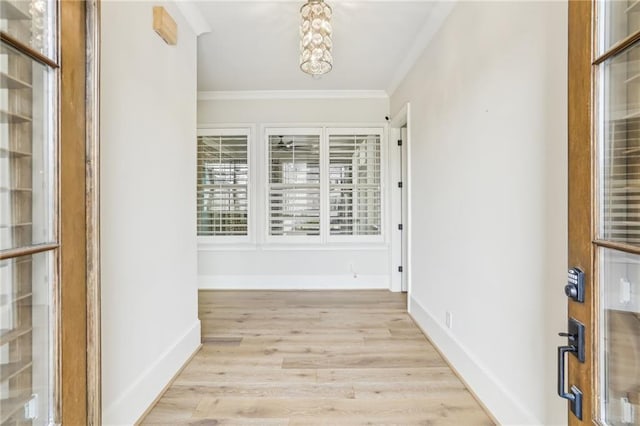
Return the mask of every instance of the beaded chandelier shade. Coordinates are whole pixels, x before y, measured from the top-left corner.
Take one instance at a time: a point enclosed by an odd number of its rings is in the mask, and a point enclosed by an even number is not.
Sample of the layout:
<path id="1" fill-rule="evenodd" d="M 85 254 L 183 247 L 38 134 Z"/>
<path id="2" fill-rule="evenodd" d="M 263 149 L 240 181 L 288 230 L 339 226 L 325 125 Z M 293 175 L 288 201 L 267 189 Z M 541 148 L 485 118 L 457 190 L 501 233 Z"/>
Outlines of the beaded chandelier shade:
<path id="1" fill-rule="evenodd" d="M 331 40 L 332 29 L 330 21 L 332 14 L 332 9 L 322 0 L 309 0 L 301 7 L 300 12 L 303 21 L 300 26 L 300 34 L 301 38 L 300 47 L 300 67 L 302 71 L 314 76 L 318 76 L 329 72 L 332 68 L 333 60 L 331 52 L 332 48 L 332 38 Z"/>

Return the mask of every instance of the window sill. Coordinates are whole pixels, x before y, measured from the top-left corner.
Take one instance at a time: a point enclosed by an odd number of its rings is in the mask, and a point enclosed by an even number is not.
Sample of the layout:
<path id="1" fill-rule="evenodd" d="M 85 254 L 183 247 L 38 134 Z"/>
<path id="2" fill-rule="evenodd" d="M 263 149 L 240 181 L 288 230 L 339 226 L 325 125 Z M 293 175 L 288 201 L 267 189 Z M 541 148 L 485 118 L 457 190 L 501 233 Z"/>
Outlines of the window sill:
<path id="1" fill-rule="evenodd" d="M 365 243 L 361 242 L 345 243 L 328 243 L 324 244 L 316 243 L 266 243 L 262 244 L 250 243 L 226 243 L 198 242 L 198 251 L 342 251 L 382 251 L 390 249 L 388 243 Z"/>

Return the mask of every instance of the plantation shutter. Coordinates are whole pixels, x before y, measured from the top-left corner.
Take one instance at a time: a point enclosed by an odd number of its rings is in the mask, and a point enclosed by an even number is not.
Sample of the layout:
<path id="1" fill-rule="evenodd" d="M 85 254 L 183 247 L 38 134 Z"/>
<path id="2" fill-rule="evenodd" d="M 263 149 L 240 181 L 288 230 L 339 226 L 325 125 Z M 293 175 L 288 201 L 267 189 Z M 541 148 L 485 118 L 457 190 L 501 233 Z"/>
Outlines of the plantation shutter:
<path id="1" fill-rule="evenodd" d="M 381 235 L 381 163 L 380 156 L 381 134 L 348 135 L 332 134 L 329 137 L 329 187 L 330 235 L 341 236 L 372 236 Z"/>
<path id="2" fill-rule="evenodd" d="M 269 159 L 269 188 L 268 192 L 269 208 L 269 234 L 273 236 L 320 236 L 320 205 L 321 201 L 320 184 L 320 135 L 269 135 L 268 141 Z"/>
<path id="3" fill-rule="evenodd" d="M 248 186 L 249 182 L 248 147 L 248 135 L 232 135 L 230 136 L 198 136 L 197 165 L 197 228 L 199 236 L 248 236 Z"/>

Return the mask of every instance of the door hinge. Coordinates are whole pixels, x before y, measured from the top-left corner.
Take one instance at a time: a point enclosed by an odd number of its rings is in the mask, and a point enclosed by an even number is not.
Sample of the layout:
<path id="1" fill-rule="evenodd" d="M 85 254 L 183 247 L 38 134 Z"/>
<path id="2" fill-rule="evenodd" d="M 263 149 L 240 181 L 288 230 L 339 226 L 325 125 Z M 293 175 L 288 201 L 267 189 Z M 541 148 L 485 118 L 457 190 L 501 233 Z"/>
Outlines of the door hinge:
<path id="1" fill-rule="evenodd" d="M 397 188 L 403 188 L 403 182 L 399 181 L 401 182 L 398 182 L 397 186 L 399 187 Z"/>
<path id="2" fill-rule="evenodd" d="M 398 230 L 403 230 L 403 224 L 398 224 Z"/>
<path id="3" fill-rule="evenodd" d="M 398 146 L 402 146 L 402 140 L 397 140 L 397 144 Z"/>
<path id="4" fill-rule="evenodd" d="M 403 267 L 402 266 L 398 266 L 398 272 L 403 272 Z"/>

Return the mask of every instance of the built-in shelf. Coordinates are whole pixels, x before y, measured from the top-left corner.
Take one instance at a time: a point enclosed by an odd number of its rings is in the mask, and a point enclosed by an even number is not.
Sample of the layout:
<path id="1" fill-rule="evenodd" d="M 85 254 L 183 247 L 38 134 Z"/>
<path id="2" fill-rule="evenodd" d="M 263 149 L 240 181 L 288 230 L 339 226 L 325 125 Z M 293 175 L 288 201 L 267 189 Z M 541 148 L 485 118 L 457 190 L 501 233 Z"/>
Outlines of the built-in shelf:
<path id="1" fill-rule="evenodd" d="M 15 395 L 5 399 L 0 400 L 0 424 L 3 424 L 9 420 L 21 410 L 22 410 L 25 404 L 30 401 L 31 397 L 31 393 L 26 392 L 22 391 L 24 392 L 13 394 Z M 24 419 L 23 417 L 19 417 L 18 420 Z"/>
<path id="2" fill-rule="evenodd" d="M 0 330 L 0 346 L 10 342 L 14 341 L 22 336 L 31 332 L 32 328 L 30 327 L 19 327 L 19 328 L 7 330 Z"/>
<path id="3" fill-rule="evenodd" d="M 640 10 L 640 0 L 636 0 L 638 1 L 634 1 L 625 11 L 626 14 L 634 12 L 639 12 Z"/>
<path id="4" fill-rule="evenodd" d="M 10 379 L 31 368 L 32 364 L 31 360 L 24 361 L 20 361 L 3 364 L 0 364 L 0 382 L 4 382 Z"/>
<path id="5" fill-rule="evenodd" d="M 13 123 L 30 122 L 33 120 L 27 116 L 22 114 L 16 113 L 0 110 L 0 123 Z"/>
<path id="6" fill-rule="evenodd" d="M 29 152 L 6 148 L 0 147 L 0 158 L 13 157 L 24 157 L 31 156 L 33 155 Z"/>
<path id="7" fill-rule="evenodd" d="M 26 12 L 20 9 L 15 5 L 15 1 L 8 0 L 0 1 L 0 19 L 17 20 L 30 20 L 31 16 Z"/>
<path id="8" fill-rule="evenodd" d="M 30 84 L 10 75 L 0 71 L 0 88 L 11 89 L 29 89 L 33 86 Z"/>

